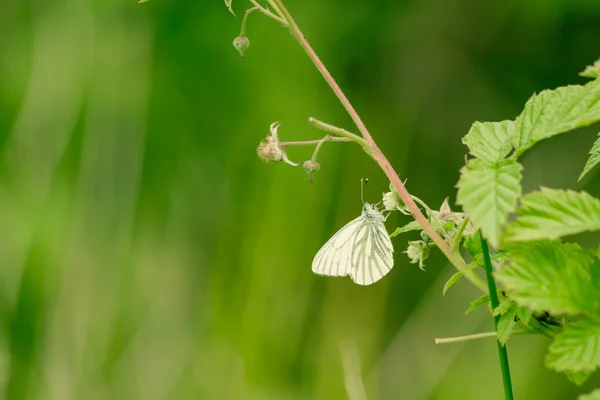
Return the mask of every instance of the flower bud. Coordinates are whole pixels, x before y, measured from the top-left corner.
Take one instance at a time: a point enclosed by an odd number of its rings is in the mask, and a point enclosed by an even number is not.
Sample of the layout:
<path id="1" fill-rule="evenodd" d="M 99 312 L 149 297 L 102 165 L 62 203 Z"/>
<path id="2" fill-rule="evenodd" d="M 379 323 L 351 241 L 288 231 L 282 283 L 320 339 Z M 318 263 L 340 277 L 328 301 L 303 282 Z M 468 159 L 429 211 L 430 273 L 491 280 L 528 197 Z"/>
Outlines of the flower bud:
<path id="1" fill-rule="evenodd" d="M 444 220 L 447 216 L 451 214 L 452 212 L 451 208 L 449 204 L 449 200 L 450 199 L 446 198 L 440 208 L 439 215 L 439 219 Z"/>
<path id="2" fill-rule="evenodd" d="M 311 183 L 313 182 L 312 177 L 313 173 L 318 171 L 320 170 L 320 166 L 316 161 L 308 160 L 304 162 L 303 166 L 308 175 L 308 182 Z"/>
<path id="3" fill-rule="evenodd" d="M 424 271 L 424 261 L 428 258 L 429 252 L 429 247 L 426 242 L 422 241 L 408 241 L 409 246 L 405 252 L 408 256 L 410 260 L 410 262 L 414 264 L 419 263 L 419 268 Z"/>
<path id="4" fill-rule="evenodd" d="M 244 59 L 244 53 L 249 46 L 250 44 L 249 39 L 245 36 L 239 36 L 234 39 L 233 44 L 236 50 L 240 53 L 240 57 Z"/>
<path id="5" fill-rule="evenodd" d="M 396 191 L 393 185 L 390 182 L 390 192 L 384 193 L 382 199 L 384 206 L 385 210 L 390 211 L 399 211 L 406 215 L 410 215 L 410 212 L 408 211 L 404 202 Z"/>

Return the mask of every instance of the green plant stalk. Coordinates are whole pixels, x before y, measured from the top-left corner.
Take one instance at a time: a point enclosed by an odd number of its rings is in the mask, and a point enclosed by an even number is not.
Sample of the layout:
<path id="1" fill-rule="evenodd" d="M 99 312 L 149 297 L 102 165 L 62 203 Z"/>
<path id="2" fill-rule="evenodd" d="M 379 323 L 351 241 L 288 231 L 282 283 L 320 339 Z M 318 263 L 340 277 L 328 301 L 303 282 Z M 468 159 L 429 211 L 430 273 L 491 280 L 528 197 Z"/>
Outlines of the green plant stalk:
<path id="1" fill-rule="evenodd" d="M 469 217 L 465 216 L 464 220 L 462 222 L 457 231 L 454 239 L 453 246 L 452 246 L 454 251 L 458 251 L 462 235 L 467 226 L 470 221 Z"/>
<path id="2" fill-rule="evenodd" d="M 310 117 L 308 122 L 321 131 L 330 133 L 334 135 L 346 138 L 357 143 L 363 147 L 363 149 L 369 154 L 370 148 L 366 140 L 359 136 L 355 134 L 338 127 L 325 123 L 314 118 Z"/>
<path id="3" fill-rule="evenodd" d="M 282 25 L 287 26 L 287 24 L 285 20 L 279 16 L 276 15 L 271 12 L 263 7 L 255 0 L 249 0 L 259 11 L 270 18 L 271 18 L 281 23 Z"/>
<path id="4" fill-rule="evenodd" d="M 405 187 L 398 175 L 389 161 L 378 147 L 362 120 L 337 83 L 308 42 L 291 15 L 283 4 L 282 0 L 267 0 L 284 19 L 291 32 L 331 88 L 350 116 L 369 146 L 371 156 L 380 166 L 417 222 L 447 258 L 464 277 L 485 293 L 488 293 L 488 288 L 485 282 L 474 271 L 470 270 L 460 254 L 452 249 L 435 230 L 421 211 Z"/>
<path id="5" fill-rule="evenodd" d="M 245 37 L 246 27 L 248 18 L 250 14 L 254 11 L 260 10 L 261 6 L 256 6 L 254 7 L 249 9 L 245 11 L 241 26 L 240 35 L 238 36 L 242 37 Z"/>
<path id="6" fill-rule="evenodd" d="M 492 309 L 496 309 L 499 305 L 499 302 L 495 280 L 493 276 L 493 271 L 487 242 L 479 231 L 485 267 L 486 274 L 488 285 L 490 298 Z M 506 347 L 501 344 L 499 340 L 497 340 L 497 344 L 500 363 L 505 396 L 505 400 L 514 400 L 513 392 L 510 374 L 510 369 Z M 498 323 L 500 316 L 496 315 L 493 318 L 495 331 L 497 332 Z"/>
<path id="7" fill-rule="evenodd" d="M 482 333 L 475 334 L 448 338 L 435 338 L 435 344 L 444 344 L 461 342 L 481 339 L 490 338 L 497 338 L 497 332 L 486 332 Z M 526 334 L 535 333 L 535 331 L 525 329 L 521 330 L 513 330 L 512 335 L 522 334 Z"/>
<path id="8" fill-rule="evenodd" d="M 295 141 L 281 142 L 279 143 L 280 147 L 301 146 L 314 145 L 318 145 L 324 139 L 315 139 L 317 140 L 299 141 Z M 347 138 L 334 137 L 332 136 L 326 135 L 327 140 L 337 142 L 351 142 L 351 140 Z"/>
<path id="9" fill-rule="evenodd" d="M 433 213 L 431 209 L 429 208 L 427 204 L 417 197 L 411 195 L 412 198 L 418 203 L 426 210 L 428 214 L 435 223 L 446 239 L 446 243 L 450 243 L 451 240 L 440 221 Z"/>

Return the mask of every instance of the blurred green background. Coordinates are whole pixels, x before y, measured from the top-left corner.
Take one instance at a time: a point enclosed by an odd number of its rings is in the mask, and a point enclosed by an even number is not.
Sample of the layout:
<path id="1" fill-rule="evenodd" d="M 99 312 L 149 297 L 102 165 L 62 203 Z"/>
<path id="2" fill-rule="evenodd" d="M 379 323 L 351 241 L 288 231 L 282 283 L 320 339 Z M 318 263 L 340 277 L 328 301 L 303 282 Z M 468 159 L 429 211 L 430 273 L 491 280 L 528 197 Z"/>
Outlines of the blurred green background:
<path id="1" fill-rule="evenodd" d="M 493 323 L 484 309 L 464 317 L 469 302 L 479 294 L 463 281 L 442 298 L 441 288 L 453 269 L 435 251 L 423 273 L 402 254 L 410 235 L 395 238 L 396 266 L 386 278 L 371 287 L 359 287 L 347 279 L 328 279 L 312 275 L 311 260 L 318 249 L 337 229 L 360 213 L 360 178 L 369 177 L 365 200 L 375 203 L 388 185 L 378 167 L 353 144 L 326 144 L 320 154 L 321 170 L 309 186 L 302 168 L 261 163 L 254 151 L 273 121 L 281 120 L 281 140 L 314 140 L 320 134 L 306 123 L 309 115 L 354 131 L 351 121 L 300 48 L 282 27 L 258 14 L 250 16 L 247 33 L 252 43 L 243 61 L 230 44 L 238 34 L 241 20 L 230 15 L 221 0 L 154 0 L 146 4 L 111 0 L 2 0 L 0 22 L 0 392 L 9 399 L 343 399 L 362 380 L 369 399 L 503 399 L 495 343 L 491 340 L 436 346 L 433 338 L 489 331 Z M 585 81 L 576 74 L 600 56 L 600 2 L 593 0 L 480 1 L 286 0 L 287 5 L 308 38 L 354 104 L 374 136 L 412 192 L 436 208 L 453 193 L 466 150 L 459 140 L 475 120 L 514 119 L 532 92 Z M 593 172 L 581 185 L 576 182 L 597 131 L 585 129 L 544 142 L 524 157 L 526 192 L 540 186 L 582 189 L 600 197 L 600 184 Z M 547 341 L 536 337 L 514 337 L 508 347 L 517 399 L 569 400 L 600 385 L 597 375 L 581 389 L 542 367 Z M 290 149 L 289 156 L 297 161 L 307 159 L 312 149 Z M 392 215 L 387 224 L 389 231 L 408 220 Z M 250 5 L 244 0 L 233 0 L 238 16 Z"/>

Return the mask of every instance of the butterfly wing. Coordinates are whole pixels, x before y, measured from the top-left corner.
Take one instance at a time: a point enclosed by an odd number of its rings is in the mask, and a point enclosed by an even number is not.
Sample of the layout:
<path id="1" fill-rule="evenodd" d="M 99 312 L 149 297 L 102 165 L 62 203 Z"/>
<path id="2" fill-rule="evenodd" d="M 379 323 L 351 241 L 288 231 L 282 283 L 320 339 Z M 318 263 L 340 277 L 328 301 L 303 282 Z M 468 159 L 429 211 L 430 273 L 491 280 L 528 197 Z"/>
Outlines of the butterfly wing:
<path id="1" fill-rule="evenodd" d="M 340 229 L 317 253 L 312 264 L 312 269 L 315 274 L 329 276 L 350 276 L 354 282 L 360 285 L 369 285 L 378 281 L 390 271 L 393 266 L 393 246 L 382 220 L 375 220 L 360 216 Z"/>
<path id="2" fill-rule="evenodd" d="M 378 281 L 392 269 L 393 265 L 393 247 L 390 239 L 382 220 L 373 220 L 365 219 L 354 233 L 355 239 L 352 248 L 352 252 L 350 277 L 356 283 L 360 285 L 369 285 Z"/>
<path id="3" fill-rule="evenodd" d="M 316 275 L 335 276 L 345 276 L 351 273 L 352 248 L 356 238 L 356 234 L 363 224 L 364 217 L 360 216 L 347 224 L 329 239 L 317 253 L 313 260 L 312 266 L 312 270 Z"/>

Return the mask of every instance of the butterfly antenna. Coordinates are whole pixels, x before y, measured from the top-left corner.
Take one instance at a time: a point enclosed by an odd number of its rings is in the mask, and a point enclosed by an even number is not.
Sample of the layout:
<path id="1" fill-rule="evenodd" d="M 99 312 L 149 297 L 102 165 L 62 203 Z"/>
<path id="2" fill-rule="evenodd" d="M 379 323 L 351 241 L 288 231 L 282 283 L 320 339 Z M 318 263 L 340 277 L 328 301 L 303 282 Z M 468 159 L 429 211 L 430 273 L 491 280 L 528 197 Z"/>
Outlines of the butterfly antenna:
<path id="1" fill-rule="evenodd" d="M 365 186 L 368 182 L 368 178 L 362 179 L 361 177 L 361 199 L 363 204 L 365 203 L 364 198 L 364 184 Z"/>

